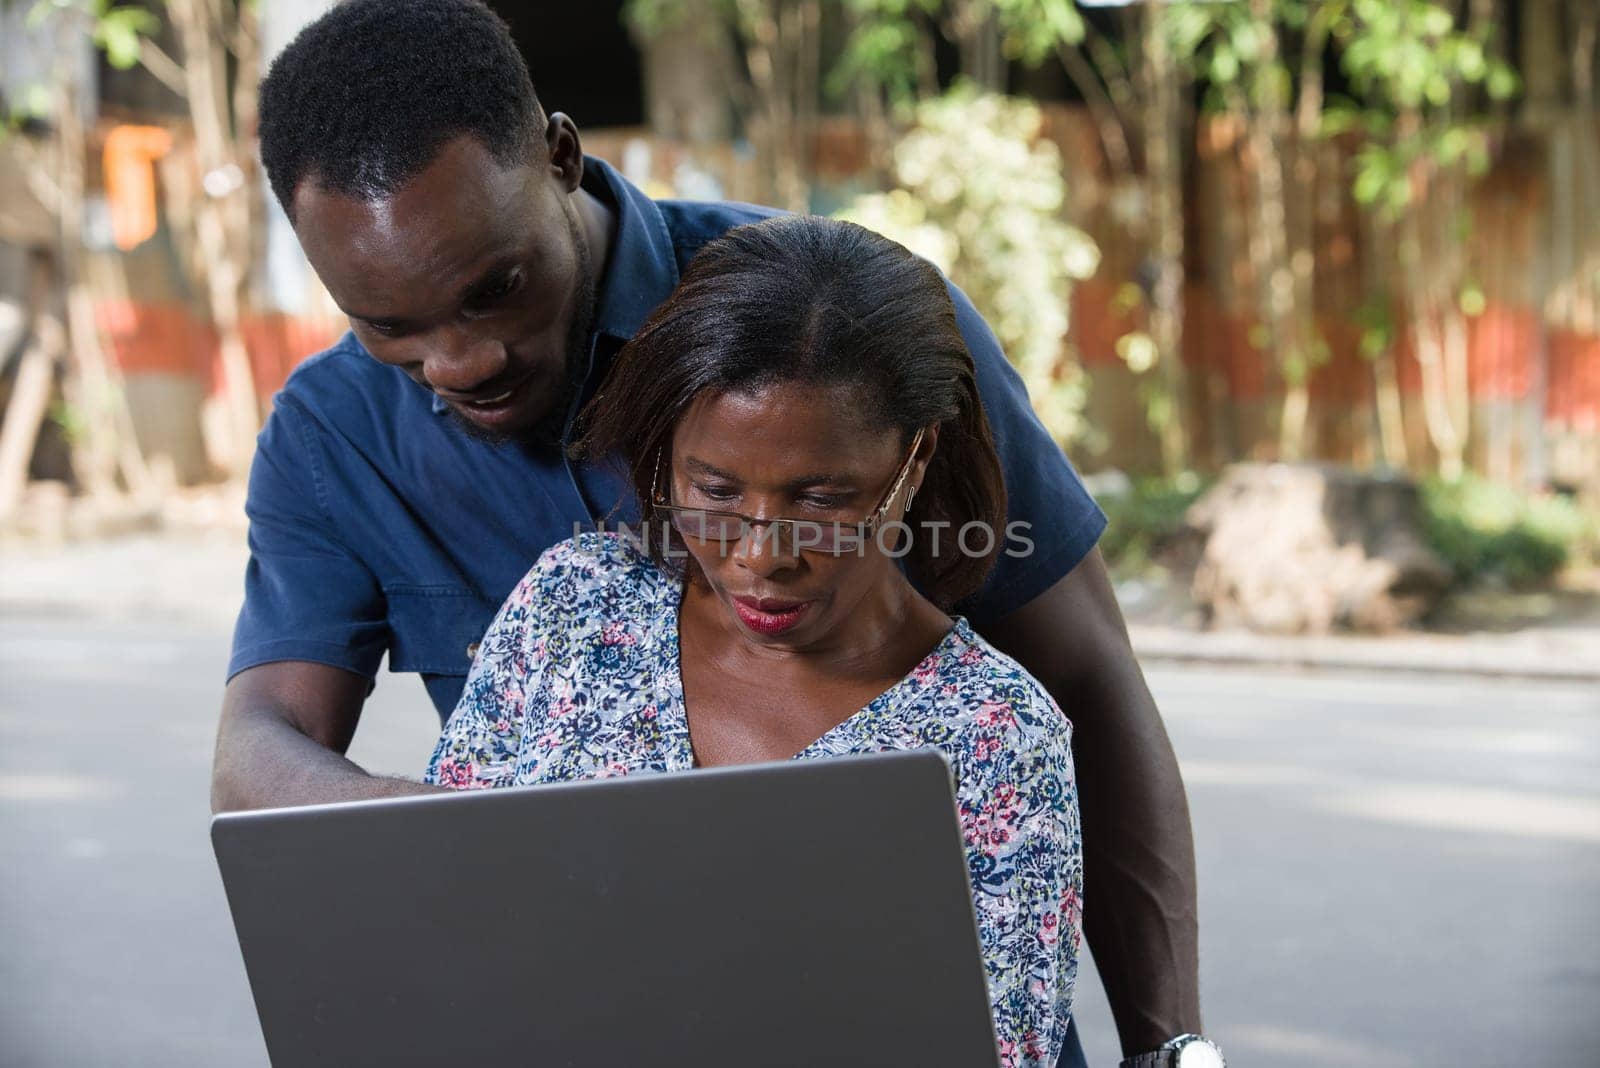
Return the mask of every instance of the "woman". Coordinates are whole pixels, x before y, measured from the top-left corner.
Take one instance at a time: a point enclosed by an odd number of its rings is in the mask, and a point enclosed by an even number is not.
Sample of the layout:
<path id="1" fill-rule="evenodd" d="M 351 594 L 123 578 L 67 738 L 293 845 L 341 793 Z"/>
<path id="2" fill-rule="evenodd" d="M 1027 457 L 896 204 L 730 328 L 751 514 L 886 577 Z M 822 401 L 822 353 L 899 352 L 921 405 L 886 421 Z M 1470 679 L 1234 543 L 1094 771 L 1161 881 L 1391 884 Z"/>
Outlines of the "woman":
<path id="1" fill-rule="evenodd" d="M 893 242 L 853 225 L 811 217 L 780 217 L 730 231 L 698 254 L 675 291 L 624 349 L 586 416 L 580 451 L 625 461 L 642 506 L 644 526 L 630 535 L 589 533 L 549 549 L 509 598 L 487 635 L 430 766 L 428 780 L 455 787 L 508 786 L 724 764 L 927 747 L 943 749 L 952 761 L 1002 1063 L 1053 1066 L 1068 1024 L 1080 933 L 1081 862 L 1069 724 L 1041 686 L 946 609 L 978 588 L 1003 546 L 1005 495 L 1001 472 L 948 293 L 938 271 Z"/>

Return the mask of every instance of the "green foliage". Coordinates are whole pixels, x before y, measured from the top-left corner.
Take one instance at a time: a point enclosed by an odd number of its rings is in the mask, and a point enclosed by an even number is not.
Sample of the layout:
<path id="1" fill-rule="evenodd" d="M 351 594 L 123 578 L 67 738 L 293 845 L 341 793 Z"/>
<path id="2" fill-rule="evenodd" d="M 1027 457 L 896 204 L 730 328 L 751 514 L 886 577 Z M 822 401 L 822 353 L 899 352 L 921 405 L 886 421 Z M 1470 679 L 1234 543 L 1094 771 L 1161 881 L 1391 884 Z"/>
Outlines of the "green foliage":
<path id="1" fill-rule="evenodd" d="M 1350 0 L 1348 14 L 1335 27 L 1342 44 L 1342 65 L 1357 92 L 1401 109 L 1441 108 L 1449 104 L 1457 85 L 1484 85 L 1492 98 L 1505 100 L 1515 93 L 1518 83 L 1515 73 L 1503 62 L 1489 56 L 1487 38 L 1460 28 L 1452 8 L 1430 0 Z"/>
<path id="2" fill-rule="evenodd" d="M 1119 577 L 1132 577 L 1148 571 L 1155 566 L 1163 551 L 1183 529 L 1188 508 L 1210 487 L 1190 473 L 1173 479 L 1143 479 L 1133 482 L 1124 493 L 1100 494 L 1097 501 L 1108 518 L 1107 528 L 1098 545 L 1112 573 Z"/>
<path id="3" fill-rule="evenodd" d="M 1520 90 L 1520 81 L 1512 67 L 1491 54 L 1493 27 L 1464 27 L 1451 8 L 1431 0 L 1340 0 L 1345 8 L 1332 27 L 1342 66 L 1357 99 L 1332 104 L 1322 126 L 1325 135 L 1352 129 L 1365 131 L 1370 141 L 1358 152 L 1353 192 L 1358 201 L 1392 218 L 1407 208 L 1415 194 L 1412 174 L 1418 163 L 1482 174 L 1489 164 L 1487 138 L 1478 110 L 1470 105 L 1475 92 L 1492 101 L 1506 101 Z"/>
<path id="4" fill-rule="evenodd" d="M 139 63 L 142 37 L 158 32 L 161 20 L 154 14 L 144 9 L 126 6 L 112 7 L 105 5 L 97 5 L 103 9 L 99 15 L 94 33 L 95 43 L 103 49 L 110 64 L 117 69 L 130 69 Z"/>
<path id="5" fill-rule="evenodd" d="M 30 28 L 37 28 L 54 17 L 67 16 L 89 20 L 89 31 L 95 44 L 104 52 L 109 63 L 117 69 L 130 69 L 138 64 L 142 38 L 158 31 L 161 24 L 160 19 L 154 12 L 131 5 L 115 5 L 109 0 L 39 0 L 29 11 L 27 23 Z"/>
<path id="6" fill-rule="evenodd" d="M 1074 0 L 989 0 L 999 26 L 1007 55 L 1028 65 L 1037 65 L 1055 54 L 1060 45 L 1079 44 L 1085 38 L 1086 26 Z"/>
<path id="7" fill-rule="evenodd" d="M 1373 361 L 1388 352 L 1394 344 L 1397 327 L 1388 301 L 1377 298 L 1368 298 L 1356 311 L 1354 316 L 1355 322 L 1361 329 L 1359 345 L 1359 354 L 1364 360 Z"/>
<path id="8" fill-rule="evenodd" d="M 83 444 L 88 438 L 88 422 L 84 412 L 79 406 L 62 401 L 57 401 L 49 408 L 49 417 L 60 429 L 65 439 L 74 446 Z"/>
<path id="9" fill-rule="evenodd" d="M 1444 559 L 1462 585 L 1489 578 L 1517 586 L 1530 586 L 1547 580 L 1571 560 L 1595 554 L 1600 545 L 1600 518 L 1570 499 L 1555 495 L 1528 496 L 1471 474 L 1457 481 L 1433 479 L 1423 485 L 1424 532 L 1434 550 Z"/>
<path id="10" fill-rule="evenodd" d="M 627 0 L 622 11 L 622 21 L 646 37 L 652 37 L 678 26 L 688 14 L 688 4 L 681 0 Z M 719 9 L 732 6 L 724 2 L 718 4 Z"/>
<path id="11" fill-rule="evenodd" d="M 839 59 L 827 77 L 825 88 L 832 96 L 839 97 L 853 84 L 863 83 L 882 89 L 894 104 L 905 107 L 915 100 L 919 88 L 918 53 L 926 33 L 927 20 L 937 12 L 939 0 L 842 0 L 842 6 L 852 27 Z"/>
<path id="12" fill-rule="evenodd" d="M 1084 431 L 1081 416 L 1085 385 L 1077 366 L 1063 357 L 1072 282 L 1094 274 L 1100 255 L 1092 240 L 1061 217 L 1066 191 L 1058 149 L 1040 137 L 1041 114 L 1032 103 L 978 92 L 964 85 L 917 107 L 915 124 L 895 147 L 892 160 L 897 190 L 858 197 L 840 215 L 895 239 L 938 265 L 968 294 L 994 330 L 1008 356 L 1022 374 L 1041 419 L 1060 443 L 1072 442 Z"/>
<path id="13" fill-rule="evenodd" d="M 860 81 L 880 89 L 897 105 L 908 105 L 916 99 L 919 86 L 917 66 L 919 51 L 931 43 L 930 36 L 940 17 L 954 5 L 938 0 L 839 0 L 851 29 L 840 60 L 829 77 L 828 90 L 838 96 L 847 85 Z M 1033 67 L 1047 60 L 1063 45 L 1082 42 L 1086 27 L 1075 0 L 966 0 L 969 8 L 986 8 L 998 27 L 1005 56 Z"/>

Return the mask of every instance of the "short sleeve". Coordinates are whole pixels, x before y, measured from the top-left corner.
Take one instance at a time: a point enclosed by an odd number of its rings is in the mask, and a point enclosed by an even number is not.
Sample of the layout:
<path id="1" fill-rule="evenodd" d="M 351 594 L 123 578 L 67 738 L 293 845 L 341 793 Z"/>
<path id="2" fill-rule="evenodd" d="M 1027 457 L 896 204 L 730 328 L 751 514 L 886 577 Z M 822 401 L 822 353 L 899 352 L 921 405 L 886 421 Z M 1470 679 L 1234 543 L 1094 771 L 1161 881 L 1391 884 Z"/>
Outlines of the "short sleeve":
<path id="1" fill-rule="evenodd" d="M 331 521 L 317 445 L 309 422 L 291 399 L 281 394 L 258 439 L 247 492 L 250 558 L 246 571 L 244 603 L 235 628 L 228 677 L 268 662 L 295 660 L 326 664 L 374 679 L 389 640 L 384 597 L 376 577 L 341 541 Z"/>
<path id="2" fill-rule="evenodd" d="M 959 800 L 1002 1068 L 1048 1068 L 1056 1063 L 1070 1019 L 1081 935 L 1082 862 L 1080 829 L 1072 763 L 1066 736 L 1004 726 L 1012 716 L 1045 723 L 1048 715 L 1060 723 L 1060 712 L 1044 702 L 1032 708 L 999 701 L 985 710 L 994 729 L 978 728 L 966 758 Z"/>
<path id="3" fill-rule="evenodd" d="M 553 574 L 557 569 L 557 558 L 548 551 L 508 597 L 481 642 L 457 706 L 446 723 L 424 777 L 425 782 L 459 789 L 507 786 L 514 782 L 530 708 L 535 706 L 547 660 L 546 637 L 539 624 L 551 616 L 545 604 Z"/>
<path id="4" fill-rule="evenodd" d="M 949 286 L 959 325 L 975 363 L 978 387 L 1001 461 L 1008 495 L 1007 525 L 1022 536 L 1009 539 L 984 587 L 955 607 L 979 628 L 999 620 L 1033 600 L 1066 575 L 1091 552 L 1103 532 L 1107 521 L 1066 457 L 1034 413 L 1022 378 L 1005 357 L 995 336 L 965 294 L 953 285 Z"/>

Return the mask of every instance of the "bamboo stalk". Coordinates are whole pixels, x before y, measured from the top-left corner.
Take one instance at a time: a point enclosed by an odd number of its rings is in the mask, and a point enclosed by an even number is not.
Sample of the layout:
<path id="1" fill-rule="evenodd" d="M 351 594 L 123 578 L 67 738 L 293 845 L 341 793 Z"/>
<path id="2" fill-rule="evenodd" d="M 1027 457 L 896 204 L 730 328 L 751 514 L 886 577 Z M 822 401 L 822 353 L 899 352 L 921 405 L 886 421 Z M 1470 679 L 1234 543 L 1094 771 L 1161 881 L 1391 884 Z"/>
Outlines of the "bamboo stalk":
<path id="1" fill-rule="evenodd" d="M 1161 447 L 1163 467 L 1169 477 L 1182 473 L 1189 463 L 1183 406 L 1186 393 L 1182 360 L 1183 328 L 1182 297 L 1184 281 L 1181 165 L 1177 155 L 1178 119 L 1177 73 L 1167 51 L 1160 0 L 1145 0 L 1142 48 L 1146 109 L 1143 125 L 1147 177 L 1150 191 L 1151 253 L 1157 268 L 1151 290 L 1150 327 L 1166 402 L 1164 415 L 1156 429 Z"/>
<path id="2" fill-rule="evenodd" d="M 187 96 L 201 175 L 220 184 L 205 190 L 194 207 L 194 220 L 209 311 L 218 333 L 224 397 L 230 430 L 226 466 L 234 478 L 242 478 L 247 471 L 261 414 L 251 361 L 242 330 L 242 303 L 250 250 L 248 197 L 251 184 L 243 177 L 250 160 L 236 158 L 221 23 L 223 13 L 219 4 L 196 0 L 168 0 L 167 9 L 180 35 Z M 240 178 L 230 189 L 225 186 L 230 173 Z"/>
<path id="3" fill-rule="evenodd" d="M 55 370 L 65 348 L 61 324 L 43 309 L 50 288 L 48 258 L 37 252 L 31 259 L 25 303 L 24 328 L 32 333 L 22 353 L 0 431 L 0 527 L 5 526 L 13 517 L 25 489 L 29 468 L 48 409 L 49 401 L 54 388 Z"/>

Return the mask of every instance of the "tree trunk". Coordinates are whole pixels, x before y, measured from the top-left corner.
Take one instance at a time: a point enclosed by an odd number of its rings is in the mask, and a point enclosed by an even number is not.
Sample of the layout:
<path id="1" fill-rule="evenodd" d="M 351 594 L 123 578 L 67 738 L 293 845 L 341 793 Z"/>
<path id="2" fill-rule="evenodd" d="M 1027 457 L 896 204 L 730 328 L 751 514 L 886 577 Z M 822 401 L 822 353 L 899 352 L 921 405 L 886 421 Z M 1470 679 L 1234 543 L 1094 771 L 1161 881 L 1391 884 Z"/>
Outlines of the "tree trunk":
<path id="1" fill-rule="evenodd" d="M 64 351 L 61 323 L 44 308 L 50 291 L 49 260 L 44 253 L 35 253 L 30 259 L 23 305 L 25 309 L 24 328 L 31 334 L 22 353 L 11 396 L 0 424 L 0 529 L 10 521 L 21 499 L 40 430 L 43 425 L 54 388 L 56 366 Z"/>
<path id="2" fill-rule="evenodd" d="M 1404 404 L 1395 352 L 1393 330 L 1388 330 L 1381 350 L 1373 356 L 1372 373 L 1381 451 L 1385 464 L 1397 470 L 1410 470 L 1410 460 L 1404 418 Z M 1390 224 L 1375 213 L 1367 215 L 1369 221 L 1363 275 L 1368 287 L 1369 301 L 1382 303 L 1386 317 L 1393 314 L 1393 299 L 1398 288 L 1394 285 L 1396 257 L 1394 234 Z"/>
<path id="3" fill-rule="evenodd" d="M 1151 422 L 1159 437 L 1164 471 L 1171 478 L 1190 467 L 1184 412 L 1186 389 L 1182 359 L 1183 329 L 1184 244 L 1181 162 L 1177 144 L 1180 134 L 1178 73 L 1167 48 L 1161 0 L 1146 0 L 1143 10 L 1142 62 L 1145 104 L 1142 126 L 1150 202 L 1150 253 L 1154 267 L 1149 322 L 1156 353 L 1161 384 L 1155 404 L 1150 408 Z"/>
<path id="4" fill-rule="evenodd" d="M 960 59 L 960 73 L 977 84 L 984 92 L 1003 93 L 1007 91 L 1005 62 L 1001 51 L 999 28 L 992 4 L 981 0 L 958 0 L 946 22 L 946 35 L 956 43 Z"/>
<path id="5" fill-rule="evenodd" d="M 1299 88 L 1294 111 L 1294 134 L 1290 171 L 1291 183 L 1285 206 L 1286 262 L 1278 268 L 1289 272 L 1291 291 L 1290 359 L 1298 364 L 1298 374 L 1289 374 L 1280 426 L 1280 454 L 1297 461 L 1304 455 L 1309 416 L 1309 374 L 1320 361 L 1321 341 L 1316 318 L 1315 242 L 1317 217 L 1318 154 L 1321 148 L 1321 118 L 1323 107 L 1323 53 L 1331 26 L 1327 4 L 1313 8 L 1303 37 L 1299 65 Z M 1262 30 L 1272 32 L 1270 23 Z"/>
<path id="6" fill-rule="evenodd" d="M 778 204 L 793 211 L 806 211 L 809 204 L 806 158 L 814 129 L 802 122 L 803 105 L 798 96 L 803 71 L 811 65 L 803 52 L 816 48 L 815 36 L 806 34 L 807 20 L 800 12 L 798 0 L 739 0 L 738 17 L 752 91 L 751 125 L 758 150 L 771 161 L 771 184 Z"/>
<path id="7" fill-rule="evenodd" d="M 1083 97 L 1092 117 L 1107 163 L 1111 184 L 1115 187 L 1131 182 L 1134 176 L 1132 156 L 1122 116 L 1097 72 L 1078 45 L 1063 43 L 1057 48 L 1057 53 L 1069 77 Z"/>
<path id="8" fill-rule="evenodd" d="M 1405 277 L 1410 324 L 1421 375 L 1422 399 L 1425 426 L 1438 458 L 1438 471 L 1445 479 L 1457 479 L 1465 472 L 1467 413 L 1460 397 L 1465 385 L 1465 338 L 1451 288 L 1452 272 L 1448 236 L 1441 242 L 1429 236 L 1439 228 L 1429 225 L 1424 213 L 1439 210 L 1439 202 L 1447 195 L 1440 175 L 1434 174 L 1426 199 L 1416 199 L 1401 212 L 1399 223 L 1399 258 Z M 1402 113 L 1400 130 L 1415 129 L 1416 116 Z"/>
<path id="9" fill-rule="evenodd" d="M 74 466 L 87 492 L 101 496 L 116 496 L 118 473 L 127 489 L 139 497 L 148 491 L 148 473 L 135 436 L 119 370 L 108 360 L 101 344 L 87 274 L 84 251 L 85 181 L 87 162 L 87 134 L 82 123 L 77 87 L 63 60 L 58 63 L 56 124 L 59 147 L 57 175 L 60 279 L 64 294 L 67 341 L 72 370 L 65 385 L 67 400 L 81 420 L 81 436 L 74 450 Z"/>
<path id="10" fill-rule="evenodd" d="M 227 0 L 168 0 L 167 9 L 180 35 L 187 101 L 194 129 L 203 191 L 194 211 L 200 262 L 211 318 L 218 332 L 229 441 L 223 465 L 234 478 L 243 478 L 248 470 L 261 415 L 252 366 L 242 329 L 244 294 L 252 250 L 250 200 L 254 184 L 247 178 L 253 163 L 238 144 L 227 84 L 226 38 L 232 32 L 249 33 L 243 25 L 224 26 L 224 11 L 243 17 Z"/>

